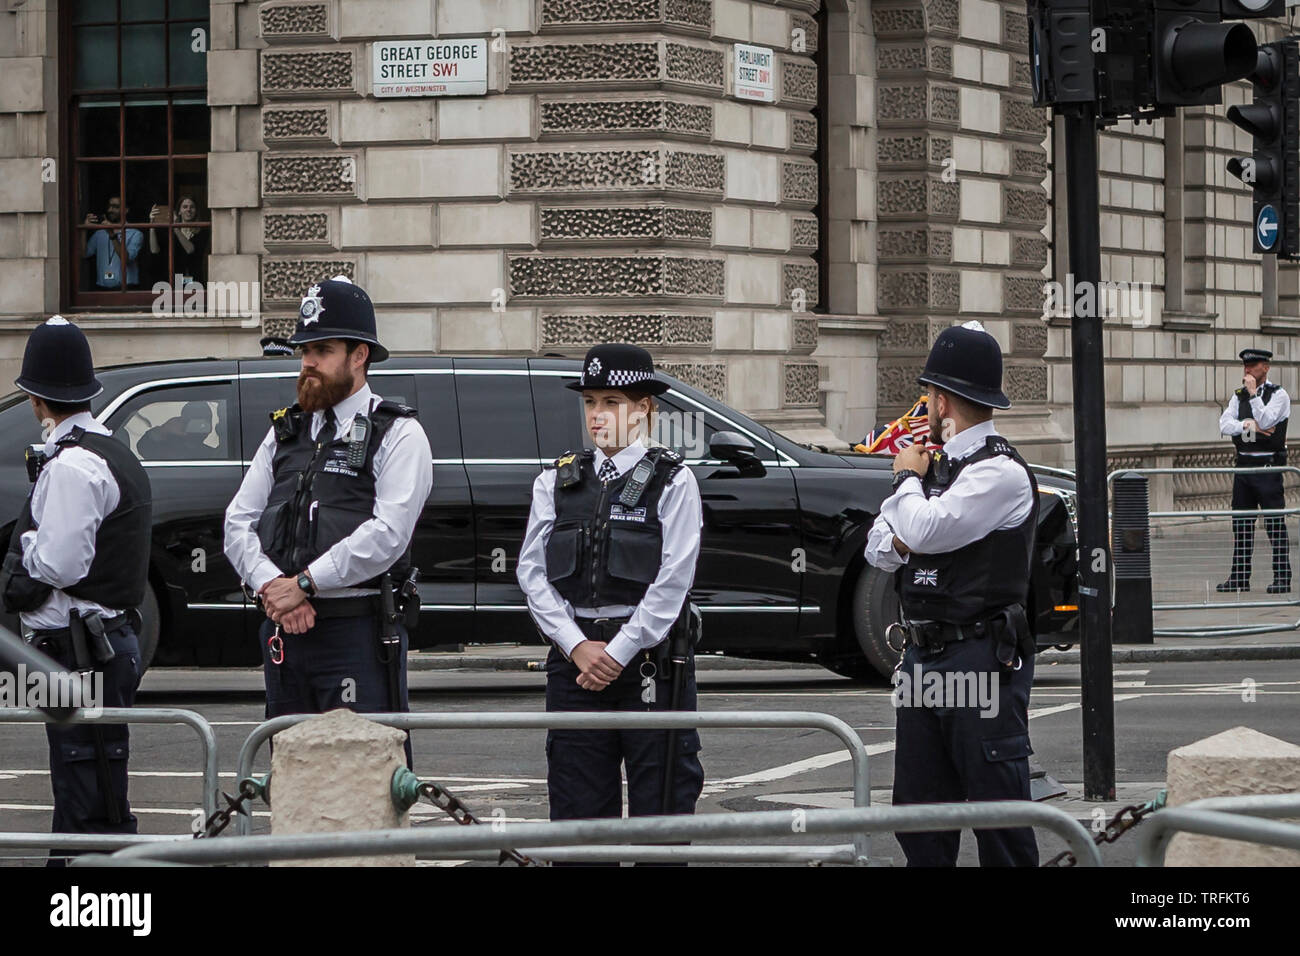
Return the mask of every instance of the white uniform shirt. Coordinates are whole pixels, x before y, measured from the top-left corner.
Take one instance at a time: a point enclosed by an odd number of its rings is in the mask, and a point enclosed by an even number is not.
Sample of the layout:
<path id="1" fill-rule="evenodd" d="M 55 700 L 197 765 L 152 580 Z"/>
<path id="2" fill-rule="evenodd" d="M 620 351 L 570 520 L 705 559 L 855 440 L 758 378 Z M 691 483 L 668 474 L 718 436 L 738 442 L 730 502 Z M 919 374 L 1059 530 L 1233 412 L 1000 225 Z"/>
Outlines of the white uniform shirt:
<path id="1" fill-rule="evenodd" d="M 63 420 L 53 429 L 43 449 L 47 455 L 59 454 L 42 469 L 32 492 L 32 516 L 37 527 L 22 534 L 23 564 L 31 577 L 56 588 L 37 610 L 19 614 L 24 628 L 51 629 L 68 627 L 70 609 L 78 609 L 83 616 L 96 612 L 107 619 L 125 609 L 113 609 L 67 595 L 62 589 L 85 579 L 95 555 L 95 536 L 104 519 L 120 504 L 120 490 L 105 460 L 87 449 L 72 445 L 59 451 L 56 443 L 78 425 L 87 432 L 110 436 L 111 432 L 85 411 Z"/>
<path id="2" fill-rule="evenodd" d="M 947 553 L 979 540 L 994 531 L 1017 527 L 1033 509 L 1032 485 L 1023 467 L 1005 455 L 997 455 L 965 467 L 942 495 L 927 497 L 918 478 L 908 477 L 884 503 L 869 532 L 864 554 L 870 564 L 890 573 L 907 562 L 894 548 L 895 535 L 915 554 Z M 954 460 L 964 459 L 985 446 L 988 437 L 997 433 L 991 420 L 960 431 L 943 446 L 943 454 Z"/>
<path id="3" fill-rule="evenodd" d="M 1250 398 L 1249 405 L 1259 430 L 1266 430 L 1289 417 L 1290 399 L 1284 388 L 1278 387 L 1267 404 L 1264 404 L 1258 390 L 1255 396 Z M 1219 423 L 1221 436 L 1230 437 L 1242 434 L 1244 430 L 1240 420 L 1237 416 L 1238 402 L 1235 392 L 1229 399 L 1228 404 L 1221 416 Z M 1270 451 L 1250 451 L 1250 442 L 1246 440 L 1240 454 L 1247 455 L 1272 456 Z M 1273 384 L 1266 380 L 1264 384 Z"/>
<path id="4" fill-rule="evenodd" d="M 630 617 L 606 647 L 606 653 L 624 667 L 640 650 L 652 648 L 663 640 L 677 618 L 692 585 L 700 548 L 702 508 L 697 482 L 688 468 L 682 466 L 663 489 L 658 505 L 663 540 L 660 569 L 638 606 L 572 607 L 548 580 L 545 549 L 555 520 L 555 496 L 556 468 L 545 469 L 534 481 L 529 521 L 518 564 L 517 579 L 526 596 L 529 610 L 543 634 L 567 656 L 586 638 L 573 618 Z M 637 442 L 612 456 L 619 477 L 635 466 L 649 449 Z M 597 474 L 608 456 L 596 448 L 593 465 Z"/>
<path id="5" fill-rule="evenodd" d="M 385 434 L 373 460 L 376 494 L 372 517 L 310 564 L 307 568 L 322 599 L 374 594 L 378 591 L 352 587 L 386 571 L 407 547 L 432 486 L 432 456 L 427 436 L 416 418 L 396 418 Z M 225 512 L 224 552 L 243 581 L 256 592 L 282 572 L 262 550 L 256 529 L 273 485 L 272 461 L 277 443 L 272 427 L 261 443 L 237 493 Z M 335 439 L 349 433 L 356 413 L 369 413 L 382 401 L 365 385 L 333 408 L 336 419 Z M 315 411 L 310 424 L 310 437 L 316 439 L 324 423 L 324 411 Z M 303 569 L 289 569 L 294 575 Z"/>

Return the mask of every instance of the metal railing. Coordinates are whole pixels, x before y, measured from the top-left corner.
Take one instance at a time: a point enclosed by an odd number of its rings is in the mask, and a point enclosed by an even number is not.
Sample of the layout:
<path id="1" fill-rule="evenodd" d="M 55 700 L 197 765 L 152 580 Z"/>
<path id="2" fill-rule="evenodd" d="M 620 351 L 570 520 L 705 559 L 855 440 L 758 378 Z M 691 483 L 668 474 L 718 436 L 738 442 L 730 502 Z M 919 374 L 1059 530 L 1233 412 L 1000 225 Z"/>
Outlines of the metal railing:
<path id="1" fill-rule="evenodd" d="M 1300 506 L 1274 509 L 1149 510 L 1153 613 L 1173 614 L 1182 611 L 1248 611 L 1273 608 L 1300 607 L 1300 574 L 1292 573 L 1298 585 L 1288 593 L 1262 600 L 1240 599 L 1241 592 L 1218 593 L 1216 585 L 1230 576 L 1234 546 L 1233 520 L 1279 518 L 1288 539 L 1288 559 L 1296 572 L 1296 543 L 1300 538 L 1300 526 L 1289 520 L 1300 513 Z M 1300 630 L 1300 618 L 1292 621 L 1181 625 L 1163 623 L 1152 630 L 1155 635 L 1181 637 L 1216 637 Z M 1269 465 L 1252 469 L 1222 466 L 1178 468 L 1126 468 L 1108 473 L 1108 490 L 1120 475 L 1184 477 L 1192 475 L 1288 474 L 1300 477 L 1300 467 Z M 1272 547 L 1267 520 L 1264 527 L 1254 532 L 1252 564 L 1257 573 L 1272 566 Z M 1153 488 L 1149 498 L 1173 500 L 1170 494 L 1158 495 Z M 1271 579 L 1270 571 L 1264 570 L 1265 581 Z"/>
<path id="2" fill-rule="evenodd" d="M 836 735 L 850 753 L 852 765 L 854 807 L 869 807 L 870 797 L 868 754 L 856 732 L 845 722 L 828 714 L 794 711 L 736 712 L 660 712 L 491 712 L 448 714 L 414 713 L 363 714 L 368 720 L 402 729 L 473 730 L 549 730 L 596 729 L 651 730 L 728 728 L 819 729 Z M 275 734 L 315 715 L 286 715 L 262 723 L 251 732 L 240 749 L 236 779 L 242 780 L 253 775 L 253 762 L 261 746 Z M 836 859 L 865 864 L 870 861 L 869 839 L 864 832 L 856 834 L 852 846 L 834 848 Z M 677 855 L 703 859 L 702 848 L 682 847 Z M 252 824 L 243 815 L 235 823 L 240 835 L 248 835 Z M 790 855 L 791 847 L 769 848 L 777 855 Z M 646 848 L 653 857 L 664 848 Z"/>
<path id="3" fill-rule="evenodd" d="M 498 824 L 492 826 L 402 829 L 277 836 L 252 836 L 241 839 L 146 844 L 129 847 L 108 856 L 76 858 L 74 865 L 125 865 L 160 862 L 202 864 L 236 863 L 251 864 L 272 861 L 411 854 L 464 858 L 466 853 L 528 847 L 526 854 L 548 847 L 570 847 L 576 844 L 607 845 L 803 835 L 855 834 L 855 843 L 874 832 L 917 832 L 964 828 L 982 829 L 1024 825 L 1045 828 L 1060 836 L 1083 866 L 1101 866 L 1099 851 L 1085 827 L 1063 810 L 1026 801 L 997 802 L 852 808 L 847 810 L 768 811 L 553 822 Z M 731 860 L 749 859 L 745 852 L 761 848 L 729 847 Z M 692 847 L 674 847 L 676 860 L 691 859 L 682 852 Z"/>
<path id="4" fill-rule="evenodd" d="M 1139 847 L 1135 866 L 1163 866 L 1170 840 L 1178 832 L 1183 832 L 1300 850 L 1300 824 L 1259 818 L 1300 818 L 1300 793 L 1207 798 L 1179 806 L 1166 807 L 1146 818 L 1138 832 Z"/>

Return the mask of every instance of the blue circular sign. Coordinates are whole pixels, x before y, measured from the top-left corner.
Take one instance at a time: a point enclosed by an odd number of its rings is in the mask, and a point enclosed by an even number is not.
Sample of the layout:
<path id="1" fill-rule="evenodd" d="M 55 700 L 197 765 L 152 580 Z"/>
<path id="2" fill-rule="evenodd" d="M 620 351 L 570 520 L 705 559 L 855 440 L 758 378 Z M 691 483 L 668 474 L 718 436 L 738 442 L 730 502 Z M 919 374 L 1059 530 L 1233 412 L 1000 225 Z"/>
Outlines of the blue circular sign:
<path id="1" fill-rule="evenodd" d="M 1265 205 L 1260 209 L 1255 226 L 1257 243 L 1265 251 L 1272 250 L 1276 243 L 1278 235 L 1278 214 L 1272 205 Z"/>

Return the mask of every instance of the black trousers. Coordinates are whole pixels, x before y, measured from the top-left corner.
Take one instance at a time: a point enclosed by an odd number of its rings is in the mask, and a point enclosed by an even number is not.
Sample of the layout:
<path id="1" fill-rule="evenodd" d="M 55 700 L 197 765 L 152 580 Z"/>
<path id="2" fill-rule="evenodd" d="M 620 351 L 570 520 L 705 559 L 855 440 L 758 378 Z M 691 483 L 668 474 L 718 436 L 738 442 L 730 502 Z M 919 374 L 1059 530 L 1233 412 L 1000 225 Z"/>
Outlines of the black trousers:
<path id="1" fill-rule="evenodd" d="M 1232 510 L 1278 509 L 1285 508 L 1282 473 L 1235 474 L 1232 498 Z M 1234 517 L 1233 522 L 1234 539 L 1231 570 L 1228 583 L 1239 586 L 1250 584 L 1256 520 L 1252 517 Z M 1273 557 L 1272 564 L 1274 583 L 1288 585 L 1292 582 L 1289 554 L 1289 539 L 1284 516 L 1269 516 L 1264 518 L 1264 525 L 1272 546 Z"/>
<path id="2" fill-rule="evenodd" d="M 48 743 L 53 806 L 52 833 L 107 833 L 134 834 L 138 832 L 138 819 L 129 810 L 128 791 L 129 727 L 125 724 L 74 724 L 61 726 L 47 723 L 45 727 Z M 102 698 L 94 702 L 103 707 L 133 707 L 140 678 L 140 654 L 137 634 L 131 626 L 125 625 L 105 632 L 115 656 L 104 665 L 96 665 L 95 672 L 102 675 Z M 109 802 L 101 787 L 99 765 L 94 742 L 97 727 L 108 756 L 110 790 L 119 815 L 119 823 L 110 819 Z M 75 660 L 71 651 L 37 643 L 37 648 L 53 656 L 66 670 L 76 672 Z M 64 866 L 64 860 L 51 855 L 48 866 Z M 60 851 L 61 856 L 78 855 L 78 851 Z"/>
<path id="3" fill-rule="evenodd" d="M 394 708 L 390 700 L 388 667 L 379 657 L 379 623 L 376 616 L 363 616 L 319 618 L 309 631 L 295 635 L 282 631 L 283 661 L 277 665 L 271 660 L 268 642 L 276 627 L 269 619 L 263 622 L 260 633 L 267 700 L 265 712 L 267 719 L 288 714 L 317 714 L 343 707 L 361 713 L 408 712 L 409 708 L 407 677 L 408 635 L 400 622 L 399 706 Z M 408 766 L 413 765 L 409 733 L 405 746 Z"/>
<path id="4" fill-rule="evenodd" d="M 656 815 L 663 813 L 663 783 L 668 731 L 586 730 L 552 730 L 547 733 L 548 787 L 551 820 L 622 817 L 621 765 L 626 767 L 629 816 Z M 655 703 L 642 701 L 641 669 L 645 654 L 634 656 L 615 681 L 602 691 L 587 691 L 576 685 L 579 669 L 552 646 L 547 659 L 546 711 L 645 711 L 670 709 L 671 682 L 669 673 L 656 673 Z M 704 772 L 699 759 L 700 743 L 698 730 L 678 730 L 673 758 L 676 762 L 671 813 L 692 814 L 703 788 Z M 693 658 L 689 662 L 679 710 L 694 711 L 698 708 Z"/>
<path id="5" fill-rule="evenodd" d="M 896 688 L 897 721 L 893 800 L 894 805 L 969 801 L 1030 800 L 1028 757 L 1031 752 L 1028 730 L 1028 702 L 1034 667 L 1033 658 L 1022 660 L 1020 670 L 1003 667 L 996 658 L 994 641 L 984 636 L 947 645 L 938 653 L 924 652 L 909 644 L 899 671 L 905 682 Z M 975 831 L 981 866 L 1038 866 L 1038 851 L 1032 827 Z M 960 831 L 897 834 L 909 866 L 955 866 L 960 846 Z M 945 691 L 941 698 L 928 698 L 924 689 L 940 680 Z M 966 688 L 961 694 L 946 692 L 948 688 Z"/>

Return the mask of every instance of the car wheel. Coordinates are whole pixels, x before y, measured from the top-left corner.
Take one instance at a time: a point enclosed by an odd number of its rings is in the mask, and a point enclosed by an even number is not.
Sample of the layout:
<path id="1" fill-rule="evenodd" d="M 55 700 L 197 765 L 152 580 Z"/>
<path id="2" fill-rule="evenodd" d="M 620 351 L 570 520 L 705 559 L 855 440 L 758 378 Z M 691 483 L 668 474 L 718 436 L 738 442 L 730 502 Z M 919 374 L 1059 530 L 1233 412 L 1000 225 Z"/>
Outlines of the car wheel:
<path id="1" fill-rule="evenodd" d="M 140 649 L 140 675 L 146 671 L 155 655 L 160 638 L 161 620 L 159 604 L 153 585 L 148 585 L 144 599 L 139 606 L 142 622 L 138 637 Z"/>
<path id="2" fill-rule="evenodd" d="M 890 676 L 901 656 L 901 651 L 891 647 L 885 631 L 888 625 L 901 619 L 900 608 L 892 574 L 868 565 L 859 576 L 854 588 L 852 612 L 856 638 L 866 660 L 874 670 L 886 677 Z"/>

